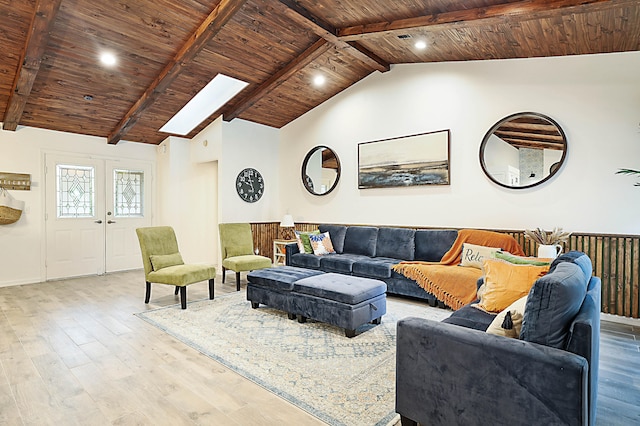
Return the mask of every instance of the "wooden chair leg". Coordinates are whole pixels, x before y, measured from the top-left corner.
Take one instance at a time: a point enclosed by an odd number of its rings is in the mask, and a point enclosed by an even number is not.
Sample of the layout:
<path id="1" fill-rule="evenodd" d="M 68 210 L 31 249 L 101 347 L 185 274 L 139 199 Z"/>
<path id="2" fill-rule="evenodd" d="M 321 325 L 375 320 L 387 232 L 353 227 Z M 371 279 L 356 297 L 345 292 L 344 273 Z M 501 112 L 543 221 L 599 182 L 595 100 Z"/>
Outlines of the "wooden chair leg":
<path id="1" fill-rule="evenodd" d="M 151 291 L 151 283 L 147 281 L 146 282 L 146 291 L 145 300 L 145 304 L 148 304 L 150 299 Z"/>
<path id="2" fill-rule="evenodd" d="M 210 300 L 214 299 L 214 279 L 209 279 L 209 298 Z"/>
<path id="3" fill-rule="evenodd" d="M 180 290 L 181 308 L 186 310 L 187 304 L 186 298 L 187 300 L 186 286 L 182 286 L 181 285 Z"/>
<path id="4" fill-rule="evenodd" d="M 178 295 L 179 291 L 179 286 L 175 286 L 175 290 L 174 295 Z"/>
<path id="5" fill-rule="evenodd" d="M 236 290 L 239 291 L 240 291 L 240 272 L 236 272 Z"/>
<path id="6" fill-rule="evenodd" d="M 225 281 L 226 269 L 224 266 L 222 269 L 222 282 L 224 285 Z"/>

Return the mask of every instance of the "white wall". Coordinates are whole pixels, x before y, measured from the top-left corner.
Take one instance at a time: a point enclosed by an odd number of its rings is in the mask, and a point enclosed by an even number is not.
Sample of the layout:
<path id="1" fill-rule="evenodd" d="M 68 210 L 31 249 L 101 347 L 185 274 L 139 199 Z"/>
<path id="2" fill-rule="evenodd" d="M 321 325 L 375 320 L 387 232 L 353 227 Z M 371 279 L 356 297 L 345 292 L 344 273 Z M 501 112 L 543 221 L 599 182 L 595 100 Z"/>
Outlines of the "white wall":
<path id="1" fill-rule="evenodd" d="M 193 138 L 193 143 L 198 156 L 209 161 L 218 161 L 218 218 L 220 223 L 268 221 L 280 220 L 279 203 L 279 131 L 274 128 L 238 119 L 228 122 L 218 119 Z M 236 194 L 235 184 L 237 176 L 244 168 L 256 168 L 265 180 L 265 193 L 257 202 L 247 203 Z M 207 147 L 202 145 L 206 139 Z"/>
<path id="2" fill-rule="evenodd" d="M 38 282 L 45 278 L 44 265 L 45 225 L 44 218 L 44 191 L 45 187 L 43 158 L 45 152 L 58 152 L 74 154 L 89 154 L 112 159 L 133 159 L 151 162 L 155 168 L 155 146 L 123 141 L 116 145 L 107 145 L 106 139 L 25 127 L 20 127 L 14 132 L 0 130 L 0 171 L 31 174 L 32 186 L 30 191 L 10 191 L 14 198 L 25 201 L 25 209 L 19 221 L 10 225 L 0 225 L 0 286 Z"/>
<path id="3" fill-rule="evenodd" d="M 614 174 L 620 168 L 640 168 L 640 52 L 601 55 L 451 63 L 395 65 L 390 72 L 373 74 L 282 129 L 280 150 L 281 212 L 289 210 L 297 221 L 514 229 L 560 226 L 569 231 L 584 232 L 640 234 L 640 189 L 633 186 L 633 178 Z M 568 139 L 567 161 L 556 176 L 537 188 L 512 190 L 496 186 L 484 176 L 479 163 L 479 146 L 485 134 L 497 121 L 510 114 L 526 111 L 540 112 L 551 117 L 563 127 Z M 451 185 L 445 186 L 357 190 L 357 143 L 362 142 L 451 128 Z M 337 189 L 325 197 L 316 197 L 305 191 L 300 180 L 300 166 L 305 155 L 314 145 L 328 145 L 338 154 L 342 165 L 342 175 Z"/>
<path id="4" fill-rule="evenodd" d="M 182 256 L 186 263 L 217 263 L 217 206 L 218 202 L 217 191 L 217 161 L 200 161 L 202 154 L 194 142 L 183 138 L 169 137 L 157 147 L 158 175 L 158 210 L 155 224 L 173 226 Z"/>
<path id="5" fill-rule="evenodd" d="M 198 203 L 207 203 L 206 197 L 213 196 L 217 201 L 208 207 L 206 217 L 189 215 L 190 225 L 193 229 L 207 229 L 207 238 L 207 250 L 216 250 L 207 257 L 207 262 L 220 263 L 218 223 L 235 222 L 255 222 L 280 220 L 279 207 L 279 131 L 273 128 L 237 119 L 227 123 L 219 118 L 194 137 L 190 145 L 190 160 L 182 158 L 178 161 L 189 166 L 194 179 L 198 179 L 202 186 L 206 186 L 207 190 L 194 192 L 191 201 L 192 206 Z M 265 182 L 264 195 L 256 203 L 247 203 L 238 196 L 235 189 L 236 178 L 239 172 L 248 167 L 252 167 L 260 172 Z M 209 166 L 215 168 L 214 189 L 210 188 L 206 171 Z M 218 209 L 209 213 L 209 208 Z M 186 157 L 186 152 L 181 156 Z"/>

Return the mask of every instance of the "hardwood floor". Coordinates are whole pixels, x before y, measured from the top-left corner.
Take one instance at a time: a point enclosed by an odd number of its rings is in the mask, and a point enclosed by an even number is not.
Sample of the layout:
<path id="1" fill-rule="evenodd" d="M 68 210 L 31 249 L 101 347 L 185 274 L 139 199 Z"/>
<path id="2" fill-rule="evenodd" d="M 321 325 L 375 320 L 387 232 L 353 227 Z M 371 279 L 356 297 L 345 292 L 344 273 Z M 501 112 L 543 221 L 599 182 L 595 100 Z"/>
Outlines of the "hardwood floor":
<path id="1" fill-rule="evenodd" d="M 322 425 L 319 420 L 180 342 L 132 314 L 179 302 L 171 287 L 153 284 L 150 305 L 144 305 L 144 277 L 141 270 L 20 286 L 0 288 L 0 425 L 133 425 L 160 424 L 255 425 Z M 597 423 L 603 425 L 640 424 L 640 327 L 602 321 L 600 380 Z M 203 283 L 188 287 L 188 300 L 208 298 L 207 284 Z M 230 276 L 224 286 L 219 276 L 216 280 L 216 295 L 235 291 L 235 278 Z"/>

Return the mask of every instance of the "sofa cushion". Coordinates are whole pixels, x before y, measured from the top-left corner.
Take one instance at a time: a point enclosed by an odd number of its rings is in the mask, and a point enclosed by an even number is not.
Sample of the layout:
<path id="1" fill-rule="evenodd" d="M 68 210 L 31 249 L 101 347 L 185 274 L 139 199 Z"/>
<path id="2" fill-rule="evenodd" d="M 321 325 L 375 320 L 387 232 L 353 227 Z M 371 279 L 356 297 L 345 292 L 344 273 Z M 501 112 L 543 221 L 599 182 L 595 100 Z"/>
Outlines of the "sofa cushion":
<path id="1" fill-rule="evenodd" d="M 288 291 L 292 290 L 295 282 L 301 279 L 323 274 L 323 272 L 288 266 L 269 268 L 256 270 L 248 273 L 247 278 L 250 283 L 266 287 L 272 289 Z"/>
<path id="2" fill-rule="evenodd" d="M 570 251 L 563 254 L 554 259 L 550 267 L 550 272 L 553 272 L 558 265 L 563 262 L 569 262 L 574 263 L 579 266 L 582 270 L 586 278 L 589 278 L 593 273 L 592 264 L 591 260 L 584 252 L 576 251 Z"/>
<path id="3" fill-rule="evenodd" d="M 353 264 L 358 261 L 369 259 L 367 256 L 344 253 L 339 255 L 326 255 L 320 257 L 320 267 L 323 271 L 347 274 L 351 274 Z"/>
<path id="4" fill-rule="evenodd" d="M 493 258 L 496 252 L 501 251 L 501 248 L 497 247 L 489 247 L 467 243 L 463 243 L 460 266 L 467 267 L 473 267 L 479 269 L 483 267 L 482 263 L 484 259 Z"/>
<path id="5" fill-rule="evenodd" d="M 294 283 L 293 290 L 302 294 L 306 294 L 339 302 L 354 305 L 386 293 L 386 284 L 382 281 L 366 278 L 348 276 L 341 274 L 328 273 L 321 275 L 315 276 L 299 280 Z"/>
<path id="6" fill-rule="evenodd" d="M 376 247 L 378 228 L 374 227 L 358 226 L 354 226 L 352 227 L 348 227 L 345 236 L 343 253 L 357 254 L 372 257 L 376 255 Z"/>
<path id="7" fill-rule="evenodd" d="M 315 231 L 306 232 L 298 231 L 294 231 L 295 233 L 296 240 L 300 253 L 306 253 L 310 254 L 314 252 L 313 251 L 309 238 L 310 234 L 316 235 L 321 232 L 317 230 Z"/>
<path id="8" fill-rule="evenodd" d="M 564 261 L 556 264 L 553 271 L 536 281 L 528 296 L 520 338 L 524 340 L 562 349 L 565 345 L 572 321 L 579 311 L 585 297 L 589 277 L 585 277 L 582 268 L 575 263 Z"/>
<path id="9" fill-rule="evenodd" d="M 320 269 L 320 257 L 312 254 L 301 253 L 297 253 L 290 256 L 290 266 L 305 268 Z"/>
<path id="10" fill-rule="evenodd" d="M 335 253 L 333 245 L 328 232 L 317 235 L 309 235 L 309 238 L 314 254 L 319 256 L 324 255 Z"/>
<path id="11" fill-rule="evenodd" d="M 487 311 L 497 313 L 502 311 L 515 301 L 520 298 L 528 294 L 535 281 L 539 278 L 547 273 L 549 269 L 548 265 L 542 266 L 513 264 L 497 259 L 486 259 L 483 263 L 483 268 L 485 273 L 483 289 L 478 289 L 478 295 L 480 299 L 478 307 Z"/>
<path id="12" fill-rule="evenodd" d="M 352 266 L 352 273 L 358 276 L 382 279 L 387 279 L 391 277 L 392 273 L 392 267 L 403 260 L 386 257 L 376 257 L 374 258 L 367 258 L 356 261 Z"/>
<path id="13" fill-rule="evenodd" d="M 442 321 L 442 322 L 482 331 L 486 331 L 486 330 L 496 316 L 497 314 L 489 313 L 476 308 L 471 305 L 467 305 L 452 313 L 451 316 Z"/>
<path id="14" fill-rule="evenodd" d="M 415 249 L 414 260 L 436 262 L 440 261 L 445 253 L 450 249 L 457 237 L 458 233 L 456 230 L 417 230 L 415 234 Z"/>
<path id="15" fill-rule="evenodd" d="M 318 228 L 321 233 L 329 232 L 335 252 L 339 254 L 343 253 L 344 243 L 347 227 L 343 225 L 333 225 L 321 224 Z"/>
<path id="16" fill-rule="evenodd" d="M 516 264 L 526 264 L 540 266 L 546 265 L 550 265 L 551 261 L 550 259 L 534 257 L 517 256 L 507 252 L 499 251 L 494 254 L 495 258 Z"/>
<path id="17" fill-rule="evenodd" d="M 406 260 L 414 260 L 415 244 L 415 230 L 411 229 L 397 228 L 387 228 L 381 227 L 378 232 L 375 255 L 377 257 L 385 257 Z"/>
<path id="18" fill-rule="evenodd" d="M 527 296 L 523 296 L 522 298 L 518 299 L 497 315 L 487 329 L 486 332 L 490 334 L 500 335 L 505 337 L 518 338 L 520 334 L 526 304 Z M 508 325 L 504 322 L 508 315 L 509 317 Z"/>

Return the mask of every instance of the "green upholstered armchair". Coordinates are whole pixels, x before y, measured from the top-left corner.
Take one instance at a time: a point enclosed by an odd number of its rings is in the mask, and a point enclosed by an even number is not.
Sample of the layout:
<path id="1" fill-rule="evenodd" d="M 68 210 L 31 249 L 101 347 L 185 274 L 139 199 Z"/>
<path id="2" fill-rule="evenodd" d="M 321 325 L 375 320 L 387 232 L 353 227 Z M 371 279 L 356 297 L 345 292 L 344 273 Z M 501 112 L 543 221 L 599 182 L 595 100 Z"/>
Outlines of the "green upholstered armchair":
<path id="1" fill-rule="evenodd" d="M 209 280 L 209 299 L 214 299 L 214 281 L 216 270 L 213 265 L 193 264 L 184 264 L 178 249 L 175 233 L 172 227 L 166 226 L 148 227 L 136 229 L 140 245 L 144 267 L 146 283 L 146 290 L 145 303 L 149 303 L 151 291 L 151 283 L 157 283 L 175 286 L 175 295 L 180 291 L 181 307 L 186 310 L 186 286 L 194 283 Z"/>
<path id="2" fill-rule="evenodd" d="M 222 279 L 224 284 L 226 269 L 236 272 L 236 290 L 240 291 L 240 272 L 260 269 L 272 267 L 272 262 L 270 258 L 254 254 L 252 231 L 249 223 L 225 223 L 219 225 L 219 230 L 222 258 Z"/>

